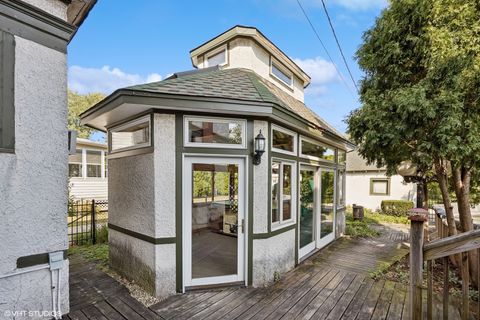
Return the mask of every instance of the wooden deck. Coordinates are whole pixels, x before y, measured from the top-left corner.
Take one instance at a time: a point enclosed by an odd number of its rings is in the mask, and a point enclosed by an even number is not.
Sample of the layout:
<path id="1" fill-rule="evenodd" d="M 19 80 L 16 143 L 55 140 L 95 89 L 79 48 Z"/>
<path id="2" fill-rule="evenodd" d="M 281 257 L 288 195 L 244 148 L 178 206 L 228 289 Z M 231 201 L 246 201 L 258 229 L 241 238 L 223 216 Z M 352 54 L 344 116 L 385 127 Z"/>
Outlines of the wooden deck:
<path id="1" fill-rule="evenodd" d="M 64 319 L 332 319 L 406 319 L 407 312 L 406 307 L 407 288 L 400 284 L 388 281 L 373 281 L 367 274 L 380 263 L 385 262 L 400 254 L 404 254 L 406 249 L 401 249 L 398 244 L 406 238 L 400 234 L 392 237 L 390 231 L 389 236 L 373 240 L 357 240 L 341 239 L 308 259 L 295 269 L 285 274 L 279 282 L 267 288 L 232 288 L 193 292 L 171 297 L 148 308 L 133 299 L 124 287 L 104 273 L 96 269 L 91 263 L 74 260 L 71 264 L 71 313 Z"/>

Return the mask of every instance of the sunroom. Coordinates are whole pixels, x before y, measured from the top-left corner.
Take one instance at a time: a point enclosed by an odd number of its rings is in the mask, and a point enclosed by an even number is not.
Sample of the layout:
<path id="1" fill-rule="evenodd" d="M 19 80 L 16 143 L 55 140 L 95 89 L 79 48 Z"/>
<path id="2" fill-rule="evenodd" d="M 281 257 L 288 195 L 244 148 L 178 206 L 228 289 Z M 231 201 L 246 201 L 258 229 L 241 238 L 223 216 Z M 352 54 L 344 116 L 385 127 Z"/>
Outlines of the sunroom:
<path id="1" fill-rule="evenodd" d="M 309 76 L 255 28 L 237 26 L 191 51 L 192 64 L 199 70 L 178 73 L 162 81 L 118 90 L 82 115 L 82 123 L 109 133 L 109 228 L 110 262 L 112 267 L 159 297 L 197 288 L 230 285 L 265 285 L 341 235 L 344 229 L 345 169 L 346 150 L 351 145 L 343 136 L 303 104 L 303 89 L 310 81 Z"/>

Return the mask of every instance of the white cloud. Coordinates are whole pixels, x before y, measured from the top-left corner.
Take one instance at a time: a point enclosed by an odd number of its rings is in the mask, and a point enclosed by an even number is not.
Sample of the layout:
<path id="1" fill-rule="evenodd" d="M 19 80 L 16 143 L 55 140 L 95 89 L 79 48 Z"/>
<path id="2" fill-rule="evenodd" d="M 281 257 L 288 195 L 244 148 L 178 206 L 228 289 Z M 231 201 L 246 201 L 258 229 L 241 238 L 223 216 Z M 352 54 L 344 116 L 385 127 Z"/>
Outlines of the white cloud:
<path id="1" fill-rule="evenodd" d="M 100 92 L 108 94 L 119 88 L 143 83 L 159 81 L 163 78 L 155 72 L 144 77 L 138 74 L 130 74 L 124 72 L 118 68 L 112 68 L 109 66 L 104 66 L 101 68 L 87 68 L 79 66 L 71 66 L 69 68 L 68 81 L 69 89 L 76 91 L 83 94 L 93 92 Z"/>
<path id="2" fill-rule="evenodd" d="M 335 4 L 343 7 L 350 10 L 359 11 L 364 11 L 364 10 L 384 8 L 388 5 L 388 1 L 386 0 L 331 0 L 331 2 Z"/>
<path id="3" fill-rule="evenodd" d="M 307 88 L 305 93 L 313 96 L 325 94 L 327 90 L 327 84 L 339 80 L 335 66 L 331 62 L 327 61 L 320 57 L 314 57 L 316 58 L 300 59 L 293 59 L 295 63 L 299 65 L 311 78 L 311 84 Z"/>

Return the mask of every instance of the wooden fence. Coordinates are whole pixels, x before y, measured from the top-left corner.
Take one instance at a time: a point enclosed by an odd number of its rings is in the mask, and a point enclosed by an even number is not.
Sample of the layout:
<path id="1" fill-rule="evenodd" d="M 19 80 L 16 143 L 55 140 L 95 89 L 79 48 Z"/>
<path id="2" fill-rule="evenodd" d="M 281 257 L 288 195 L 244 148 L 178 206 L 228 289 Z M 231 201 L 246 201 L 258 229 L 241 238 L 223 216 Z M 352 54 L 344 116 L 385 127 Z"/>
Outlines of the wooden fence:
<path id="1" fill-rule="evenodd" d="M 462 288 L 460 314 L 462 319 L 480 318 L 480 297 L 477 302 L 476 306 L 471 306 L 469 293 L 470 289 L 469 260 L 469 252 L 476 252 L 477 262 L 480 266 L 480 230 L 476 230 L 458 234 L 453 236 L 448 236 L 448 228 L 443 215 L 437 210 L 435 217 L 435 225 L 436 231 L 432 235 L 432 241 L 427 241 L 428 235 L 428 210 L 414 209 L 410 218 L 411 222 L 410 239 L 410 310 L 411 320 L 423 319 L 424 315 L 423 285 L 424 279 L 424 262 L 426 262 L 426 280 L 427 286 L 426 313 L 427 319 L 433 319 L 434 296 L 433 281 L 435 260 L 442 259 L 443 272 L 442 315 L 442 319 L 448 319 L 451 303 L 449 266 L 451 261 L 455 261 L 458 265 L 462 281 Z M 480 284 L 480 274 L 476 274 L 476 282 Z"/>

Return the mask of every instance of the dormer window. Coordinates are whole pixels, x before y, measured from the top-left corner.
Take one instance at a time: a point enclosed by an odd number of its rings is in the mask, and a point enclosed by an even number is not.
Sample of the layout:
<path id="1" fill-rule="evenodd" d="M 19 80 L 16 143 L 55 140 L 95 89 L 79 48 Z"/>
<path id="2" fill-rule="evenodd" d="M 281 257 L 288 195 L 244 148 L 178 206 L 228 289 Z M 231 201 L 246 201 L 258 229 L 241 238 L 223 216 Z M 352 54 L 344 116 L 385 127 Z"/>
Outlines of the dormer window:
<path id="1" fill-rule="evenodd" d="M 219 65 L 220 66 L 226 65 L 228 63 L 227 58 L 228 57 L 227 52 L 227 46 L 223 46 L 205 55 L 205 66 L 207 67 L 211 67 Z"/>
<path id="2" fill-rule="evenodd" d="M 273 77 L 290 87 L 294 86 L 293 85 L 293 77 L 292 73 L 287 71 L 287 69 L 282 66 L 277 62 L 272 59 L 271 60 L 271 68 L 270 72 Z"/>

